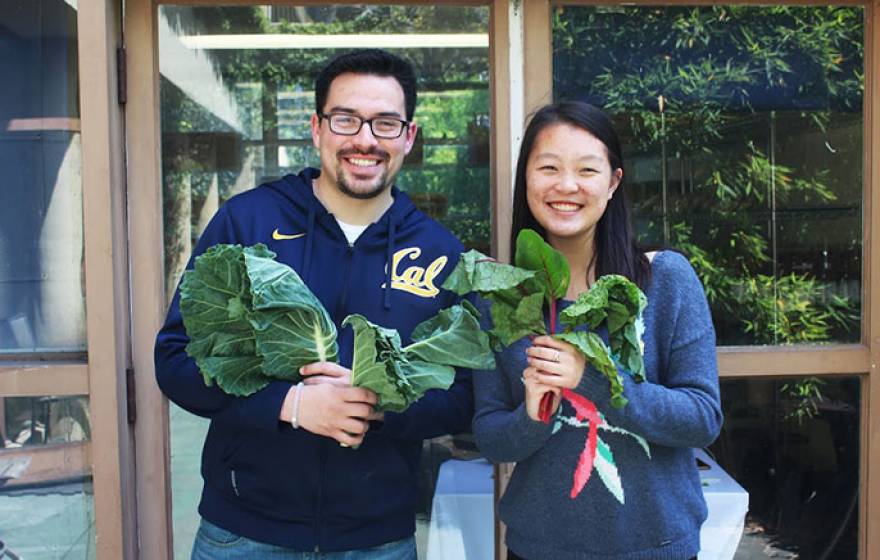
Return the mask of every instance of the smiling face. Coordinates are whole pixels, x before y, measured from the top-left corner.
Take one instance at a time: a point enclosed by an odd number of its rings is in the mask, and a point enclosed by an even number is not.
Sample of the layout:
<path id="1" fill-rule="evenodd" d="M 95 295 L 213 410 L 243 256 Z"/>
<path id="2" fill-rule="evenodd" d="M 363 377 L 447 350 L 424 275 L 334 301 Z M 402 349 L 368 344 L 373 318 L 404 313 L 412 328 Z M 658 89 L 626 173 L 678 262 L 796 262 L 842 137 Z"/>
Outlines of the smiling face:
<path id="1" fill-rule="evenodd" d="M 546 127 L 538 134 L 528 159 L 526 172 L 527 200 L 529 208 L 537 222 L 545 229 L 548 242 L 556 246 L 562 241 L 576 241 L 591 244 L 594 236 L 595 228 L 622 177 L 622 169 L 611 169 L 606 146 L 589 132 L 569 124 L 555 123 Z"/>
<path id="2" fill-rule="evenodd" d="M 336 189 L 349 197 L 360 199 L 370 199 L 378 196 L 390 188 L 402 165 L 404 157 L 412 148 L 416 133 L 416 124 L 409 125 L 400 137 L 393 139 L 376 138 L 366 123 L 355 136 L 338 135 L 331 131 L 327 119 L 320 119 L 314 114 L 311 121 L 313 142 L 319 152 L 321 160 L 321 175 L 318 181 L 327 186 L 334 185 Z M 335 78 L 330 85 L 323 113 L 342 113 L 354 115 L 367 119 L 383 116 L 406 120 L 404 91 L 394 77 L 364 74 L 344 73 Z"/>

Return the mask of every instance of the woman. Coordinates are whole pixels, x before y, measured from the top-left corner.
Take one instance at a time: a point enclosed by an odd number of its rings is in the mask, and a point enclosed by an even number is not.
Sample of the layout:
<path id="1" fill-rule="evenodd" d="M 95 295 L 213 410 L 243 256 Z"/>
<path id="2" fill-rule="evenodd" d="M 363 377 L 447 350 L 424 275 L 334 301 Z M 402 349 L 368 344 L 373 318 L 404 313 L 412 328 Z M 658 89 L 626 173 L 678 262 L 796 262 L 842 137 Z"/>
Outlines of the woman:
<path id="1" fill-rule="evenodd" d="M 562 308 L 591 286 L 598 276 L 614 273 L 628 277 L 644 290 L 649 301 L 643 315 L 646 381 L 638 384 L 624 372 L 626 407 L 612 408 L 608 383 L 573 346 L 546 336 L 515 342 L 498 356 L 498 374 L 474 375 L 477 408 L 473 428 L 478 446 L 492 462 L 517 462 L 500 507 L 510 559 L 607 560 L 690 559 L 699 551 L 699 529 L 707 514 L 692 448 L 708 446 L 716 437 L 722 424 L 715 353 L 715 334 L 702 286 L 685 258 L 671 251 L 643 254 L 634 243 L 623 185 L 624 171 L 619 141 L 609 119 L 595 107 L 579 102 L 564 102 L 541 108 L 527 127 L 519 156 L 515 186 L 512 241 L 522 228 L 533 228 L 568 259 L 572 280 Z M 549 424 L 539 421 L 539 404 L 544 393 L 553 394 L 554 415 Z"/>

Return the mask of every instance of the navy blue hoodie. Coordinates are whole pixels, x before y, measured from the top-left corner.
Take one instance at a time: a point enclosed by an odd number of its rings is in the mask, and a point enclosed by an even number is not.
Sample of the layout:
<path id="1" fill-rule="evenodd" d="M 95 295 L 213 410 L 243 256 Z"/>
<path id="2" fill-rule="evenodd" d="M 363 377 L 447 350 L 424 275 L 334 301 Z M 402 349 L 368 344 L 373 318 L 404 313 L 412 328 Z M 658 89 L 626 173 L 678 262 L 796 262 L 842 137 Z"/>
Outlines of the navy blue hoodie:
<path id="1" fill-rule="evenodd" d="M 179 314 L 179 293 L 174 296 L 165 324 L 157 336 L 155 358 L 157 381 L 167 397 L 189 412 L 212 419 L 202 454 L 203 491 L 199 511 L 209 522 L 251 539 L 304 551 L 361 549 L 408 537 L 413 533 L 419 459 L 422 439 L 468 430 L 473 411 L 470 372 L 460 370 L 450 391 L 431 391 L 402 414 L 386 413 L 384 423 L 373 422 L 359 449 L 342 448 L 335 440 L 293 428 L 277 418 L 291 383 L 278 380 L 247 398 L 229 396 L 215 386 L 207 387 L 193 360 L 184 352 L 188 340 Z M 409 344 L 411 331 L 419 323 L 456 302 L 456 295 L 438 288 L 457 262 L 463 247 L 448 231 L 416 209 L 407 195 L 394 188 L 392 207 L 350 246 L 337 223 L 312 193 L 312 182 L 319 170 L 309 169 L 236 196 L 221 207 L 200 238 L 192 257 L 219 243 L 236 243 L 246 246 L 264 242 L 277 255 L 277 260 L 293 267 L 327 309 L 339 330 L 340 364 L 351 367 L 353 330 L 339 327 L 344 317 L 355 312 L 382 326 L 399 330 L 403 344 Z"/>

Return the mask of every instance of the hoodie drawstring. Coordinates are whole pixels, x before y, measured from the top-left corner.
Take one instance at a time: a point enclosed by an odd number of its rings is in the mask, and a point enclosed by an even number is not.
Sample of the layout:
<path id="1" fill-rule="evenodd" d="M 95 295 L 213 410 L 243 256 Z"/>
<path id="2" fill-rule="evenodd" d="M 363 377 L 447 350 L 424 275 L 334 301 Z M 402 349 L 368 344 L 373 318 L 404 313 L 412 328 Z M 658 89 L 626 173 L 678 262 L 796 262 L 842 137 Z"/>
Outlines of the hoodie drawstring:
<path id="1" fill-rule="evenodd" d="M 393 257 L 395 250 L 396 225 L 394 219 L 389 219 L 388 235 L 387 254 L 386 276 L 384 288 L 384 308 L 388 311 L 392 306 L 391 302 L 392 286 Z"/>
<path id="2" fill-rule="evenodd" d="M 306 246 L 303 255 L 303 262 L 300 269 L 302 272 L 301 277 L 303 281 L 307 283 L 309 275 L 312 257 L 313 241 L 315 236 L 314 233 L 314 228 L 316 213 L 315 207 L 312 205 L 309 209 L 306 236 Z"/>

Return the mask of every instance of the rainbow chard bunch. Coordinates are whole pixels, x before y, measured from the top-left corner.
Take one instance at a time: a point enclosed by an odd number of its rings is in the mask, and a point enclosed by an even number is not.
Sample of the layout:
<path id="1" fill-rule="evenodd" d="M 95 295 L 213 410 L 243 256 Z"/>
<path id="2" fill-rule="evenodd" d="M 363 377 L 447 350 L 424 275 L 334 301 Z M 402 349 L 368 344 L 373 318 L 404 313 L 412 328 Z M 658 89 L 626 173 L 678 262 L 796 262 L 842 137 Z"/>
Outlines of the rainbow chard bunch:
<path id="1" fill-rule="evenodd" d="M 611 391 L 611 404 L 617 408 L 623 408 L 628 401 L 623 395 L 623 379 L 619 370 L 627 371 L 638 382 L 644 381 L 644 367 L 639 328 L 639 320 L 647 302 L 643 293 L 633 282 L 620 275 L 605 275 L 560 313 L 558 309 L 558 300 L 566 295 L 570 280 L 570 271 L 564 256 L 549 245 L 533 230 L 523 229 L 517 238 L 514 266 L 500 263 L 474 250 L 464 253 L 456 267 L 442 286 L 461 295 L 476 292 L 491 302 L 492 329 L 488 333 L 495 349 L 507 346 L 525 336 L 548 334 L 574 345 L 592 366 L 609 380 Z M 540 414 L 545 423 L 550 422 L 552 397 L 549 393 L 542 400 Z M 596 332 L 603 324 L 608 328 L 609 346 Z"/>
<path id="2" fill-rule="evenodd" d="M 180 310 L 189 341 L 185 351 L 195 360 L 207 385 L 217 384 L 225 393 L 245 397 L 265 387 L 274 379 L 296 382 L 300 380 L 299 367 L 319 361 L 338 361 L 337 329 L 324 307 L 293 269 L 275 260 L 275 254 L 262 244 L 246 247 L 218 243 L 196 258 L 194 268 L 185 272 L 180 290 Z M 495 367 L 487 335 L 480 330 L 478 310 L 465 301 L 447 308 L 416 326 L 411 335 L 412 343 L 403 348 L 397 331 L 372 324 L 360 315 L 351 315 L 343 321 L 343 326 L 351 325 L 355 332 L 352 384 L 374 390 L 379 398 L 378 411 L 402 411 L 431 389 L 447 389 L 455 378 L 455 367 L 490 369 Z"/>

